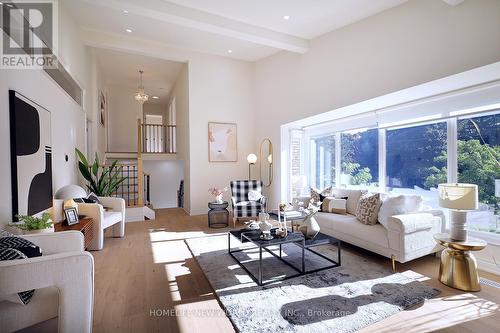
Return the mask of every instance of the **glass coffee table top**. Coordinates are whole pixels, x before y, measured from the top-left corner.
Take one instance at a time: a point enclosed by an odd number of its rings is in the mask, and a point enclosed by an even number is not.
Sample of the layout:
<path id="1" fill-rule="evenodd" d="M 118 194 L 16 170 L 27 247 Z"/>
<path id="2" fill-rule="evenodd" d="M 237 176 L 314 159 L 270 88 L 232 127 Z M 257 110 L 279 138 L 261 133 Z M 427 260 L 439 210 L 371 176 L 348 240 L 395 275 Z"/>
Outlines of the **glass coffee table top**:
<path id="1" fill-rule="evenodd" d="M 244 229 L 240 230 L 233 230 L 229 233 L 243 242 L 249 241 L 259 246 L 269 246 L 302 241 L 304 238 L 303 234 L 299 232 L 289 232 L 286 237 L 277 237 L 275 234 L 277 229 L 275 228 L 271 230 L 271 235 L 273 235 L 273 239 L 268 240 L 264 240 L 260 238 L 261 232 L 260 230 L 248 230 Z"/>

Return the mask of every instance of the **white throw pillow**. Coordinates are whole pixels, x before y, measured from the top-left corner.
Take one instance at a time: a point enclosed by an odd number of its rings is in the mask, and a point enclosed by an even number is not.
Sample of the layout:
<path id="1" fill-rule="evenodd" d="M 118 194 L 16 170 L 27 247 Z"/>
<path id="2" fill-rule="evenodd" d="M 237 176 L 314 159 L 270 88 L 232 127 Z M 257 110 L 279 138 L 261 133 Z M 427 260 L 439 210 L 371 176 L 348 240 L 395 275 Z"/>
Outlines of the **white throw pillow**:
<path id="1" fill-rule="evenodd" d="M 407 210 L 407 213 L 412 213 L 416 212 L 424 210 L 423 209 L 423 200 L 421 196 L 415 195 L 405 195 L 405 206 Z"/>
<path id="2" fill-rule="evenodd" d="M 383 226 L 387 228 L 389 219 L 392 216 L 405 213 L 405 197 L 402 195 L 394 197 L 389 197 L 384 200 L 380 208 L 378 215 L 378 220 Z"/>
<path id="3" fill-rule="evenodd" d="M 261 192 L 256 190 L 250 190 L 248 193 L 248 197 L 249 201 L 259 201 L 262 197 L 263 196 Z"/>
<path id="4" fill-rule="evenodd" d="M 368 191 L 364 190 L 346 189 L 342 188 L 333 188 L 332 193 L 335 198 L 343 198 L 347 197 L 347 202 L 346 207 L 347 213 L 352 214 L 350 215 L 355 215 L 358 203 L 362 195 Z"/>

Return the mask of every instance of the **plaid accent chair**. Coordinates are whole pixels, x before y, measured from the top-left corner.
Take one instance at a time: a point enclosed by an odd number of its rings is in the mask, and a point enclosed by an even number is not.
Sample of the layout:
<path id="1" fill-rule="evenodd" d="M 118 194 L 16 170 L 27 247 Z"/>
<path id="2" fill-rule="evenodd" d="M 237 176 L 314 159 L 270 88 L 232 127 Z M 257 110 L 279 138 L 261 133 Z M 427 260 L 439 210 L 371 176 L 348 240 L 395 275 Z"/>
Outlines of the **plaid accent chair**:
<path id="1" fill-rule="evenodd" d="M 236 181 L 231 181 L 230 184 L 232 196 L 233 222 L 235 224 L 238 218 L 249 217 L 256 217 L 261 212 L 266 211 L 266 199 L 263 195 L 259 201 L 250 201 L 248 197 L 248 193 L 250 190 L 254 190 L 262 192 L 262 188 L 263 184 L 262 181 L 252 180 L 240 180 Z"/>

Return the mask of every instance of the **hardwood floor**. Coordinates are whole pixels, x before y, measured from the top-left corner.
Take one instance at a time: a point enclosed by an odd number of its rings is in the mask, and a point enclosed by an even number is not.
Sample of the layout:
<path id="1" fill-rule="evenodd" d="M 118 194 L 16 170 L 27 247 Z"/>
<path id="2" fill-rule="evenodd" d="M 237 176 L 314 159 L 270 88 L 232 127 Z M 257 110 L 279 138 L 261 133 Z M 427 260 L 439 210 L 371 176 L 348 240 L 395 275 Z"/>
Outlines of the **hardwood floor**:
<path id="1" fill-rule="evenodd" d="M 188 217 L 181 209 L 157 210 L 157 219 L 153 221 L 126 223 L 126 238 L 106 238 L 104 250 L 92 252 L 95 259 L 95 281 L 94 332 L 234 332 L 233 326 L 222 310 L 206 278 L 185 243 L 184 239 L 228 231 L 228 229 L 208 229 L 205 216 Z M 482 291 L 475 293 L 466 293 L 446 287 L 437 280 L 439 260 L 431 255 L 405 264 L 398 264 L 398 271 L 417 275 L 426 283 L 443 290 L 439 296 L 409 310 L 403 311 L 364 329 L 359 332 L 426 332 L 430 331 L 449 332 L 500 332 L 500 289 L 484 286 Z M 354 251 L 384 265 L 390 265 L 390 260 L 360 249 L 351 247 Z M 487 274 L 487 278 L 500 281 L 500 276 Z"/>

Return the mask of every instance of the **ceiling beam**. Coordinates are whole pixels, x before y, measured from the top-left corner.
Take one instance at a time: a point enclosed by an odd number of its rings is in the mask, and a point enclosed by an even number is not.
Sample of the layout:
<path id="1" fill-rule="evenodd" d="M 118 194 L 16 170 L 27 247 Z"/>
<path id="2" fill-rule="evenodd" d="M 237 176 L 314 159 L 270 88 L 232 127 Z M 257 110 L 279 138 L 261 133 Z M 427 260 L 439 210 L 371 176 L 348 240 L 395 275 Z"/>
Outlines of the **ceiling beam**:
<path id="1" fill-rule="evenodd" d="M 84 0 L 89 4 L 95 6 L 104 7 L 119 11 L 127 10 L 130 15 L 137 15 L 160 21 L 229 37 L 257 44 L 298 53 L 303 53 L 307 52 L 309 48 L 309 44 L 308 40 L 231 19 L 192 8 L 186 7 L 162 0 L 150 0 L 138 5 L 137 2 L 128 0 L 108 0 L 104 1 L 100 0 Z"/>

